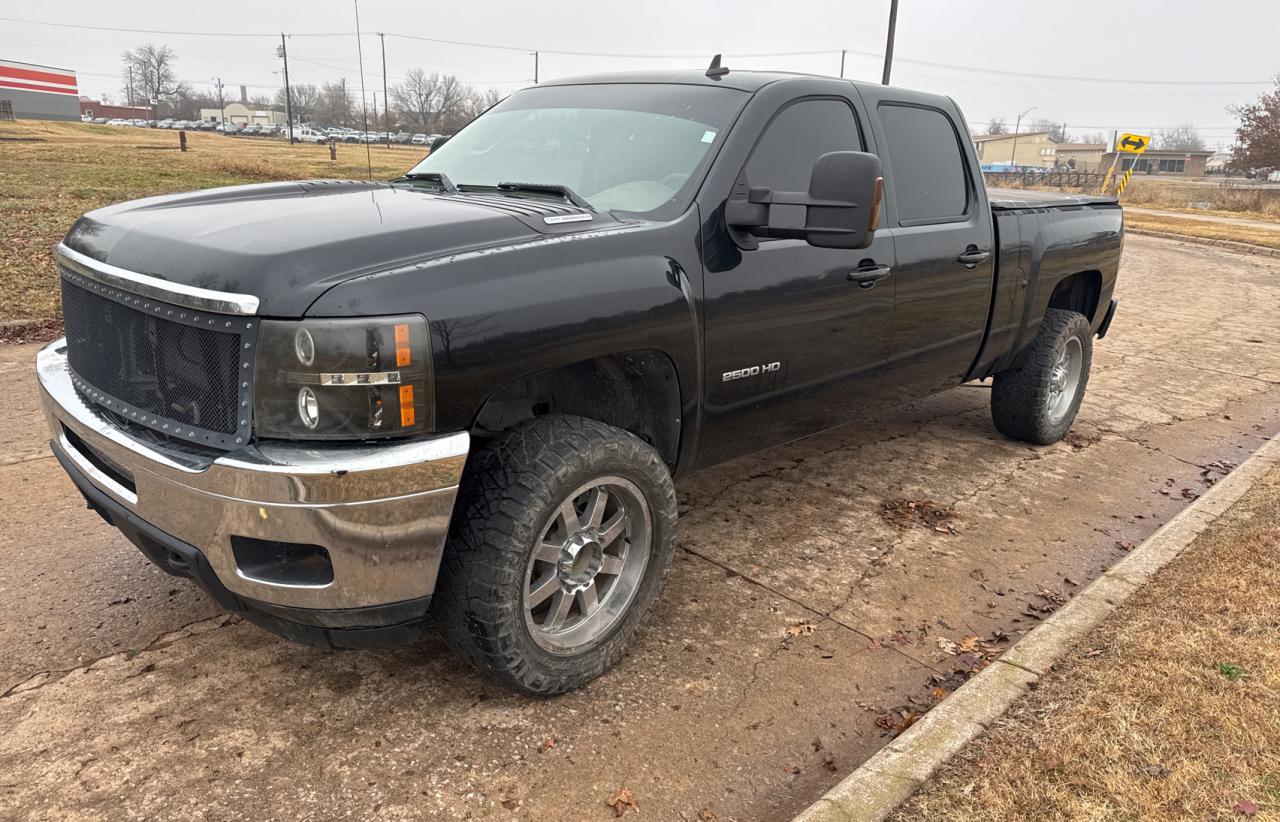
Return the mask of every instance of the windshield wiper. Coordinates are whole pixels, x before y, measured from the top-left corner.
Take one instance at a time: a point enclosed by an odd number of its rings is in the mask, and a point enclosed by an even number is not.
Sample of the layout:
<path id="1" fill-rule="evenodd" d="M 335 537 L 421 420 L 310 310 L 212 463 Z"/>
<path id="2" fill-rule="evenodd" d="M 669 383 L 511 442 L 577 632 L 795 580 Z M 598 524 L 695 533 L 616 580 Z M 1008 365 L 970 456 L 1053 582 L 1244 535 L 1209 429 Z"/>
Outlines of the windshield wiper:
<path id="1" fill-rule="evenodd" d="M 435 184 L 445 192 L 449 194 L 458 194 L 460 189 L 451 181 L 447 175 L 442 172 L 419 172 L 415 173 L 411 172 L 400 177 L 391 182 L 410 181 L 422 181 Z"/>
<path id="2" fill-rule="evenodd" d="M 497 189 L 502 192 L 523 192 L 556 196 L 580 208 L 594 211 L 590 203 L 566 186 L 560 184 L 548 183 L 498 182 Z"/>

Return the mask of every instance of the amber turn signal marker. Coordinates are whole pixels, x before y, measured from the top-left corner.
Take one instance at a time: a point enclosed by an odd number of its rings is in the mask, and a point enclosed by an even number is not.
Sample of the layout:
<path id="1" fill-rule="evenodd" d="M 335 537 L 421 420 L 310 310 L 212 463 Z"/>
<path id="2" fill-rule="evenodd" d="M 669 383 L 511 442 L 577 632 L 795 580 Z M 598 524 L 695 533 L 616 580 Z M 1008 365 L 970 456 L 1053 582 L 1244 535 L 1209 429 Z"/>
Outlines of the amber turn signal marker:
<path id="1" fill-rule="evenodd" d="M 400 414 L 401 426 L 407 428 L 412 427 L 415 423 L 414 394 L 412 385 L 404 385 L 399 388 Z"/>
<path id="2" fill-rule="evenodd" d="M 873 198 L 868 220 L 868 231 L 873 232 L 877 230 L 878 226 L 881 207 L 883 201 L 884 185 L 884 181 L 882 177 L 876 179 Z"/>
<path id="3" fill-rule="evenodd" d="M 408 324 L 396 324 L 394 329 L 396 352 L 396 363 L 397 367 L 404 367 L 410 365 L 411 361 L 410 336 Z"/>

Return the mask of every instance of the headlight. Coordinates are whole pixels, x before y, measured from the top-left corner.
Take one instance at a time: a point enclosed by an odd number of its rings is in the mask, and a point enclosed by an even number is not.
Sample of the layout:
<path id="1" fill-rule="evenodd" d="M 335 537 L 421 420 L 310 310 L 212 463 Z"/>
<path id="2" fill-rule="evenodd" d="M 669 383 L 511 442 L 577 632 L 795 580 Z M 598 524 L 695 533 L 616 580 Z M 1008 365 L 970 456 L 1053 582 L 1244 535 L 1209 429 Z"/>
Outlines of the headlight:
<path id="1" fill-rule="evenodd" d="M 296 321 L 262 321 L 260 328 L 254 384 L 254 430 L 259 437 L 299 439 L 360 439 L 403 435 L 432 430 L 434 406 L 430 352 L 425 319 L 418 315 L 364 319 L 323 319 Z"/>

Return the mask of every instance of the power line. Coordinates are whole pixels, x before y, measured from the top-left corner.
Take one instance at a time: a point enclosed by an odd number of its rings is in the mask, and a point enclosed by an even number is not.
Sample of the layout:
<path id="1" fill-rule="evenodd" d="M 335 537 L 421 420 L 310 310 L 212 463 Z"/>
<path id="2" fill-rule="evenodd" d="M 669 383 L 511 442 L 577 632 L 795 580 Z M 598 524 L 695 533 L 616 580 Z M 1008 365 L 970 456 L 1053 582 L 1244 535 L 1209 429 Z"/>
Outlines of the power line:
<path id="1" fill-rule="evenodd" d="M 895 57 L 897 62 L 952 70 L 1003 76 L 1118 85 L 1221 86 L 1243 86 L 1272 85 L 1272 79 L 1247 81 L 1229 80 L 1151 80 L 1130 78 L 1096 77 L 1033 73 Z M 177 36 L 233 37 L 276 37 L 277 33 L 168 30 L 62 23 L 5 17 L 0 17 L 0 21 L 65 28 Z M 598 52 L 552 49 L 537 49 L 543 53 L 567 56 L 626 59 L 703 59 L 707 54 L 673 54 Z M 746 58 L 809 56 L 824 54 L 836 55 L 843 51 L 849 54 L 880 60 L 884 55 L 852 49 L 829 48 L 825 49 L 782 52 L 725 52 L 731 56 Z M 528 53 L 536 50 L 531 47 L 453 40 L 390 32 L 388 36 L 446 45 Z M 353 32 L 294 32 L 289 37 L 339 37 L 352 36 Z"/>

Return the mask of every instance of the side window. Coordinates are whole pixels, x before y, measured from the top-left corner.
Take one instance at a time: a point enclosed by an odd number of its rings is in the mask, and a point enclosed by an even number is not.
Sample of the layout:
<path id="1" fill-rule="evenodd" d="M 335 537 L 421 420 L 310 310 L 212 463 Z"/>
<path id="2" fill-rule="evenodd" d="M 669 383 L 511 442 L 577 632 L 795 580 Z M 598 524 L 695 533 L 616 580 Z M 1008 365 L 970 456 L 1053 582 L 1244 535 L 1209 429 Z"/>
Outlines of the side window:
<path id="1" fill-rule="evenodd" d="M 969 192 L 965 162 L 954 127 L 945 115 L 936 110 L 899 105 L 884 105 L 879 110 L 886 134 L 889 154 L 892 160 L 893 182 L 900 223 L 907 224 L 917 221 L 938 220 L 961 217 L 968 211 Z"/>
<path id="2" fill-rule="evenodd" d="M 862 141 L 853 111 L 847 103 L 830 99 L 811 99 L 789 105 L 774 118 L 757 144 L 745 167 L 748 184 L 753 187 L 768 187 L 775 191 L 808 191 L 813 165 L 821 155 L 835 151 L 862 151 Z"/>

